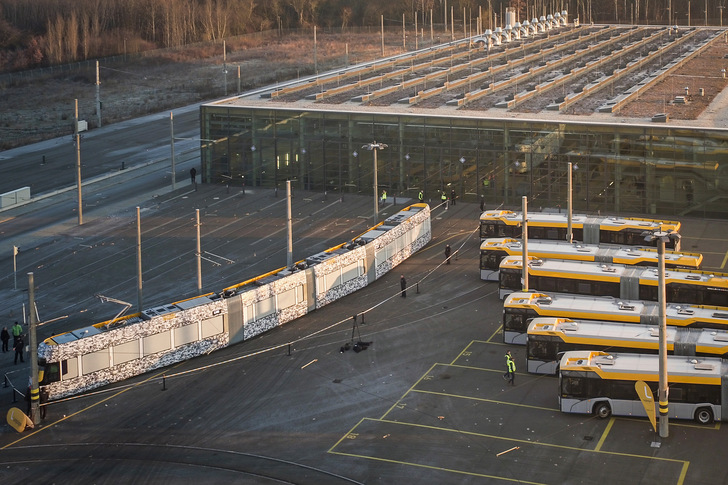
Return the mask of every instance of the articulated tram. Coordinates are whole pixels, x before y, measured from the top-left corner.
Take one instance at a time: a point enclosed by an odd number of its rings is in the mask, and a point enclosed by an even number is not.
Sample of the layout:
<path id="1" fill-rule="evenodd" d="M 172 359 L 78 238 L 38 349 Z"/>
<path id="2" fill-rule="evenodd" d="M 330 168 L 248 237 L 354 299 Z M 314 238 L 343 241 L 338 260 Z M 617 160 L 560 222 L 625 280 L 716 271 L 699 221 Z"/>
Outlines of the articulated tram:
<path id="1" fill-rule="evenodd" d="M 426 204 L 414 204 L 398 212 L 354 239 L 307 258 L 291 267 L 281 268 L 212 293 L 148 309 L 138 313 L 54 336 L 39 344 L 38 353 L 42 376 L 40 380 L 41 390 L 47 392 L 49 399 L 56 399 L 83 392 L 216 350 L 254 337 L 335 301 L 374 282 L 427 244 L 431 238 L 430 207 Z"/>

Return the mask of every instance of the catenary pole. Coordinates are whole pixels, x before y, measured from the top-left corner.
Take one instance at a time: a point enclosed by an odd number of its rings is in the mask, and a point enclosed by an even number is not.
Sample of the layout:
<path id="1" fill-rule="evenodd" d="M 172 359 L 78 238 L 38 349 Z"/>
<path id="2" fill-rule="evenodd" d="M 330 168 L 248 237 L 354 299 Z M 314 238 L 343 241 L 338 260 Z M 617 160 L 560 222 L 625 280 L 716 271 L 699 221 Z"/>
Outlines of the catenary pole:
<path id="1" fill-rule="evenodd" d="M 136 206 L 137 226 L 137 282 L 138 304 L 138 310 L 140 313 L 143 309 L 143 293 L 142 264 L 141 239 L 140 207 Z"/>
<path id="2" fill-rule="evenodd" d="M 287 210 L 287 267 L 290 268 L 293 266 L 293 252 L 292 222 L 291 185 L 291 181 L 287 179 L 286 184 Z"/>
<path id="3" fill-rule="evenodd" d="M 39 390 L 38 369 L 37 346 L 37 339 L 36 328 L 37 324 L 34 291 L 34 273 L 28 273 L 29 291 L 29 307 L 30 315 L 29 338 L 31 373 L 31 419 L 34 425 L 40 424 L 39 403 Z"/>

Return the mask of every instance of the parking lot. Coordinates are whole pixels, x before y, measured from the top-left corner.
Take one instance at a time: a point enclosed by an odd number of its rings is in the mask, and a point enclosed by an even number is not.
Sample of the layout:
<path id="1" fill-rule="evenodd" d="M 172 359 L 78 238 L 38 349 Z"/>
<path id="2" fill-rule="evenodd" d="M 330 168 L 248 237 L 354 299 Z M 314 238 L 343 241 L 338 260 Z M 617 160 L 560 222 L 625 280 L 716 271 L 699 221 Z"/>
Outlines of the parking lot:
<path id="1" fill-rule="evenodd" d="M 584 483 L 593 481 L 654 484 L 722 483 L 728 473 L 728 467 L 714 458 L 726 437 L 721 425 L 700 426 L 692 422 L 671 421 L 669 438 L 659 439 L 647 419 L 609 418 L 559 413 L 556 378 L 526 374 L 524 348 L 503 345 L 500 330 L 501 308 L 495 284 L 480 281 L 478 267 L 477 206 L 461 203 L 447 209 L 433 208 L 431 244 L 380 280 L 355 294 L 257 338 L 79 398 L 50 404 L 47 417 L 39 428 L 19 434 L 7 426 L 0 436 L 0 477 L 13 480 L 78 483 L 158 482 L 255 483 Z M 717 271 L 725 264 L 728 234 L 722 221 L 684 221 L 683 249 L 705 253 L 705 269 Z M 337 220 L 343 236 L 351 223 L 369 217 L 371 198 L 349 195 L 339 207 L 309 217 L 307 224 L 330 228 L 325 240 L 334 241 Z M 272 220 L 280 209 L 270 194 L 238 199 L 258 221 Z M 286 238 L 283 230 L 261 244 L 259 235 L 242 236 L 237 242 L 243 254 L 253 244 L 273 246 Z M 504 352 L 511 349 L 519 366 L 514 387 L 504 382 Z M 150 215 L 162 218 L 173 215 L 179 206 L 158 201 Z M 214 206 L 218 218 L 225 220 L 241 207 L 231 204 Z M 343 345 L 359 341 L 372 342 L 364 352 L 340 351 Z M 456 252 L 451 265 L 444 265 L 444 248 L 449 243 Z M 399 274 L 406 275 L 409 286 L 406 298 L 400 298 Z M 298 204 L 311 204 L 316 194 L 297 194 Z M 186 194 L 185 207 L 204 195 L 204 191 Z M 3 390 L 8 409 L 13 403 L 10 389 Z M 365 315 L 354 327 L 351 316 L 357 312 Z M 171 244 L 191 244 L 181 234 Z"/>

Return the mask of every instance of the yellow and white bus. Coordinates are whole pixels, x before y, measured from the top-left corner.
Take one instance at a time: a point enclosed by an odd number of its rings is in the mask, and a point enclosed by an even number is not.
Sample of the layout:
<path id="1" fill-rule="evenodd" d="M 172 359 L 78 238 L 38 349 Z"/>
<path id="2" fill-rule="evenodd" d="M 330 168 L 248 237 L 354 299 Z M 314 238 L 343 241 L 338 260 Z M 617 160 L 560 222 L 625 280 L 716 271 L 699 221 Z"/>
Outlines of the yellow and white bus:
<path id="1" fill-rule="evenodd" d="M 528 241 L 528 254 L 533 258 L 596 262 L 610 264 L 620 264 L 632 266 L 643 266 L 656 267 L 658 263 L 657 249 L 653 247 L 635 246 L 597 245 L 593 244 L 569 243 L 565 241 L 535 239 Z M 482 242 L 480 248 L 480 263 L 481 279 L 486 280 L 497 281 L 500 262 L 505 258 L 511 256 L 522 256 L 523 246 L 521 240 L 510 238 L 489 238 Z M 685 253 L 677 251 L 665 251 L 665 268 L 700 270 L 703 259 L 702 253 Z"/>
<path id="2" fill-rule="evenodd" d="M 651 326 L 603 321 L 574 320 L 567 318 L 545 317 L 533 319 L 528 326 L 527 337 L 527 371 L 536 374 L 557 374 L 560 357 L 566 352 L 580 350 L 599 350 L 612 353 L 659 353 L 659 325 Z M 668 326 L 666 330 L 667 353 L 677 355 L 709 356 L 723 358 L 728 356 L 728 330 L 702 329 Z"/>
<path id="3" fill-rule="evenodd" d="M 528 267 L 529 281 L 529 288 L 545 292 L 554 292 L 616 297 L 637 300 L 658 301 L 658 275 L 657 268 L 634 267 L 581 261 L 545 260 L 529 257 Z M 728 274 L 703 271 L 671 269 L 665 272 L 665 283 L 667 302 L 721 306 L 728 307 Z M 501 262 L 499 276 L 499 294 L 502 299 L 509 294 L 522 289 L 522 257 L 506 257 Z"/>
<path id="4" fill-rule="evenodd" d="M 659 325 L 659 308 L 657 302 L 648 302 L 636 300 L 625 300 L 609 297 L 597 297 L 554 293 L 526 292 L 517 292 L 509 295 L 503 303 L 503 342 L 511 344 L 526 345 L 528 325 L 533 318 L 544 317 L 571 318 L 577 320 L 607 321 L 622 323 L 630 323 L 655 326 Z M 666 307 L 666 323 L 671 326 L 728 330 L 728 308 L 711 306 L 691 305 L 668 303 Z"/>
<path id="5" fill-rule="evenodd" d="M 664 221 L 652 219 L 593 216 L 575 213 L 572 217 L 572 232 L 573 240 L 591 244 L 645 245 L 644 231 L 659 232 L 680 232 L 681 223 L 677 221 Z M 480 239 L 501 237 L 518 238 L 522 236 L 521 225 L 523 213 L 506 210 L 490 210 L 482 213 L 480 217 Z M 528 238 L 566 241 L 568 222 L 567 213 L 528 212 Z M 668 249 L 680 250 L 679 239 L 665 244 Z"/>
<path id="6" fill-rule="evenodd" d="M 593 414 L 601 418 L 612 416 L 648 416 L 635 390 L 635 383 L 642 380 L 651 388 L 656 403 L 659 378 L 658 354 L 611 354 L 599 351 L 575 351 L 566 353 L 561 357 L 559 373 L 559 405 L 562 412 L 570 413 Z M 669 393 L 668 415 L 670 419 L 694 419 L 703 425 L 728 418 L 727 403 L 722 398 L 728 391 L 728 363 L 719 358 L 679 356 L 667 356 L 667 366 Z"/>

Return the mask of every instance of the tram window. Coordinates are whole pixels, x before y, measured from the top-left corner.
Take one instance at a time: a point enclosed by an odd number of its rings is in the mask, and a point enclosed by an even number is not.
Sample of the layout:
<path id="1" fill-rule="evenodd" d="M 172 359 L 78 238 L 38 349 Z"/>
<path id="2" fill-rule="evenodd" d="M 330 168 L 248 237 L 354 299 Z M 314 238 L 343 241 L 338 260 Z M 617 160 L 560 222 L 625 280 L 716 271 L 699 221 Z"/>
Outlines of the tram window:
<path id="1" fill-rule="evenodd" d="M 199 329 L 198 324 L 195 322 L 174 329 L 174 338 L 175 346 L 178 347 L 185 345 L 198 340 L 199 338 Z M 116 362 L 116 350 L 115 352 L 115 364 Z"/>
<path id="2" fill-rule="evenodd" d="M 356 278 L 360 276 L 360 261 L 356 261 L 349 265 L 342 268 L 342 278 L 343 282 L 347 282 Z"/>
<path id="3" fill-rule="evenodd" d="M 78 369 L 77 358 L 74 358 L 61 361 L 61 379 L 64 380 L 70 379 L 78 377 Z"/>
<path id="4" fill-rule="evenodd" d="M 132 340 L 112 347 L 114 363 L 116 365 L 139 358 L 139 345 L 138 340 Z"/>
<path id="5" fill-rule="evenodd" d="M 90 374 L 99 370 L 108 368 L 110 364 L 109 353 L 109 349 L 103 349 L 98 351 L 83 355 L 82 357 L 82 367 L 84 375 Z"/>
<path id="6" fill-rule="evenodd" d="M 279 310 L 281 310 L 293 306 L 296 302 L 296 296 L 295 287 L 294 287 L 277 295 L 278 301 L 278 306 Z"/>
<path id="7" fill-rule="evenodd" d="M 222 315 L 221 315 L 205 320 L 201 321 L 201 326 L 202 338 L 208 338 L 215 335 L 218 335 L 224 332 L 224 326 L 223 319 Z"/>
<path id="8" fill-rule="evenodd" d="M 145 356 L 168 350 L 171 348 L 171 330 L 166 331 L 151 335 L 143 338 L 143 350 Z"/>
<path id="9" fill-rule="evenodd" d="M 255 304 L 255 313 L 256 319 L 260 319 L 266 316 L 275 312 L 275 298 L 271 297 L 260 301 Z"/>
<path id="10" fill-rule="evenodd" d="M 46 384 L 53 382 L 60 381 L 60 371 L 58 363 L 51 363 L 44 366 L 44 374 L 43 383 Z"/>

